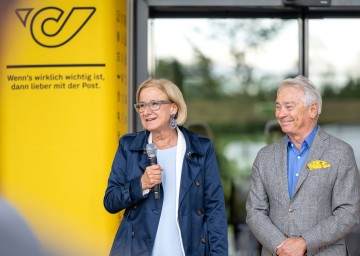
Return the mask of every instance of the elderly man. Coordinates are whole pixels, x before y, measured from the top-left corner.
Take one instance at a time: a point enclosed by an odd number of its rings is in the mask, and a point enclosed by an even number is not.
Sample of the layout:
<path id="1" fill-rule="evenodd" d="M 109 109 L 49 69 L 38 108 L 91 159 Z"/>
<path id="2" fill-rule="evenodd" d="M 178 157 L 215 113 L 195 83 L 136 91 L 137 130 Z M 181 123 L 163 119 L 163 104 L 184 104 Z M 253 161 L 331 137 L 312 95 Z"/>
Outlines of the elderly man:
<path id="1" fill-rule="evenodd" d="M 263 246 L 261 255 L 314 255 L 339 256 L 348 254 L 344 238 L 359 222 L 360 194 L 359 190 L 360 182 L 359 173 L 356 164 L 353 150 L 349 145 L 324 131 L 317 124 L 317 120 L 321 112 L 322 102 L 320 93 L 310 80 L 302 76 L 284 80 L 279 87 L 277 94 L 275 114 L 282 130 L 287 135 L 273 144 L 262 148 L 258 153 L 253 165 L 251 186 L 246 206 L 247 212 L 247 223 L 254 234 Z"/>

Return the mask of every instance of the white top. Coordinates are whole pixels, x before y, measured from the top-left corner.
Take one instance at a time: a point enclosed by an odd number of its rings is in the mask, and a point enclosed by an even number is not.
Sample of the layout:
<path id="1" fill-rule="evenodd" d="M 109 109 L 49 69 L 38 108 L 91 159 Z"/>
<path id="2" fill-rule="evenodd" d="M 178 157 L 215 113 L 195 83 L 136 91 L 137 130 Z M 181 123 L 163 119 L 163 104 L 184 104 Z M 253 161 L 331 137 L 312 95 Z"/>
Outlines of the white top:
<path id="1" fill-rule="evenodd" d="M 177 214 L 176 199 L 177 195 L 176 190 L 176 154 L 177 146 L 171 148 L 162 150 L 157 149 L 157 161 L 163 170 L 162 175 L 163 198 L 163 203 L 161 215 L 153 249 L 152 256 L 181 256 L 183 255 L 180 235 L 177 223 Z"/>
<path id="2" fill-rule="evenodd" d="M 179 199 L 180 187 L 182 171 L 184 156 L 186 152 L 186 143 L 185 138 L 183 134 L 177 126 L 178 139 L 177 143 L 176 156 L 176 213 L 177 227 L 179 231 L 181 242 L 182 255 L 185 256 L 184 247 L 183 249 L 182 240 L 179 224 L 178 221 L 178 215 Z M 152 143 L 152 135 L 150 132 L 148 140 L 148 143 Z"/>

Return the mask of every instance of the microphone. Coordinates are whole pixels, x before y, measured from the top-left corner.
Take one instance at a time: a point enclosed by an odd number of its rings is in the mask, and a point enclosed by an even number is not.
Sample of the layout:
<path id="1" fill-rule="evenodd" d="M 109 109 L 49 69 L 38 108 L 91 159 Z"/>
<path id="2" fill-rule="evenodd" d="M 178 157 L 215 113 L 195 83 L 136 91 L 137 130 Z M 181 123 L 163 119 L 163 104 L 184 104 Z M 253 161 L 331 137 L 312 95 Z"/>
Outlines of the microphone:
<path id="1" fill-rule="evenodd" d="M 157 149 L 156 144 L 151 143 L 146 145 L 146 151 L 149 158 L 150 165 L 154 165 L 157 164 L 157 159 L 156 155 L 157 153 Z M 160 199 L 160 184 L 156 184 L 153 188 L 155 199 Z"/>

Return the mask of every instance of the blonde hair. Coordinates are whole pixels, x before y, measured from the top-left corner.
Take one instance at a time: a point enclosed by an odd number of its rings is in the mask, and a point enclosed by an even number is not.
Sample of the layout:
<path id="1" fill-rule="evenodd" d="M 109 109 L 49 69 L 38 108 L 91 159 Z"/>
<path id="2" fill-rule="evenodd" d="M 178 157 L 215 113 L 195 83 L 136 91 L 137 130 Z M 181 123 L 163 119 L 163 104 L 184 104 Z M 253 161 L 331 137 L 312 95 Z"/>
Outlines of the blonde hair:
<path id="1" fill-rule="evenodd" d="M 165 94 L 166 94 L 170 101 L 171 101 L 176 104 L 178 108 L 178 112 L 177 112 L 175 117 L 176 123 L 180 126 L 184 124 L 187 118 L 187 108 L 183 95 L 178 87 L 174 83 L 169 80 L 165 79 L 148 79 L 141 83 L 137 90 L 136 95 L 136 103 L 139 103 L 140 92 L 141 93 L 143 89 L 155 87 L 159 89 Z"/>

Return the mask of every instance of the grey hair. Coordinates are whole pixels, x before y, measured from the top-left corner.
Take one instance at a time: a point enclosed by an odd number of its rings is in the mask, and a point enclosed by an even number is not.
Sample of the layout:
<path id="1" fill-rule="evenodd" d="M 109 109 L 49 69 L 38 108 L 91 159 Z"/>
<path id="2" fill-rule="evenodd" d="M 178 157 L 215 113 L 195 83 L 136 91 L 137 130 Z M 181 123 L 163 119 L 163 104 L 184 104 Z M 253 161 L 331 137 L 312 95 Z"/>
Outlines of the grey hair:
<path id="1" fill-rule="evenodd" d="M 318 107 L 318 117 L 321 113 L 322 107 L 322 99 L 321 94 L 319 90 L 307 77 L 300 75 L 299 75 L 294 78 L 289 78 L 282 81 L 278 90 L 277 95 L 281 89 L 287 86 L 290 86 L 302 89 L 304 92 L 303 102 L 305 107 L 307 107 L 311 104 L 317 103 Z"/>

